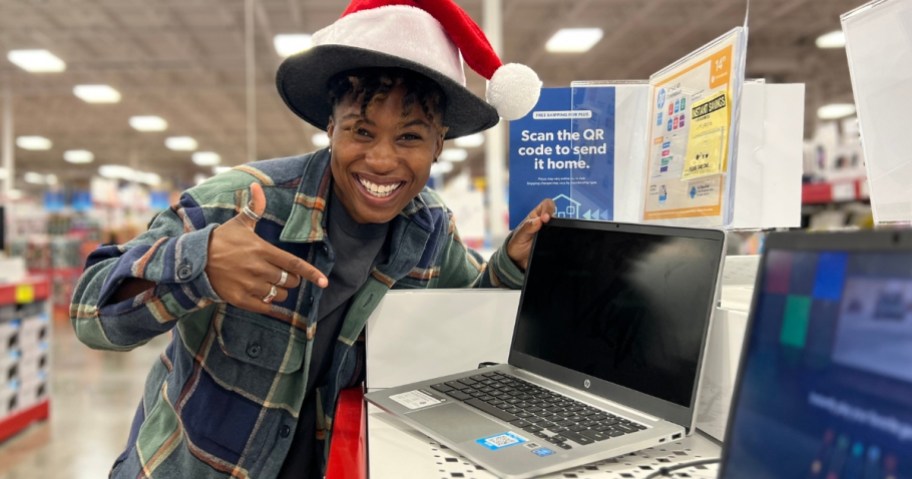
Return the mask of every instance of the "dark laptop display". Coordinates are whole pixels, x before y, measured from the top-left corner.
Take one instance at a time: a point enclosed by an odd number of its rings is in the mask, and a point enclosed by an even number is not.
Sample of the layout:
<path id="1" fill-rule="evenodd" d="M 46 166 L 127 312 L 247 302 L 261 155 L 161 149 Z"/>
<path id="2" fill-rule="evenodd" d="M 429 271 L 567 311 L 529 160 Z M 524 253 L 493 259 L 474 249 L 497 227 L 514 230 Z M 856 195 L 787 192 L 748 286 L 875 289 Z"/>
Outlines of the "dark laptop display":
<path id="1" fill-rule="evenodd" d="M 912 240 L 906 232 L 904 233 L 771 234 L 757 280 L 751 320 L 745 342 L 738 390 L 732 408 L 721 478 L 912 478 Z"/>
<path id="2" fill-rule="evenodd" d="M 511 358 L 524 355 L 684 407 L 691 407 L 696 390 L 698 366 L 715 290 L 715 282 L 719 267 L 720 233 L 710 231 L 681 229 L 676 235 L 658 234 L 666 231 L 627 225 L 623 231 L 606 234 L 598 229 L 546 227 L 539 232 L 536 241 L 536 251 L 524 289 L 513 340 Z"/>

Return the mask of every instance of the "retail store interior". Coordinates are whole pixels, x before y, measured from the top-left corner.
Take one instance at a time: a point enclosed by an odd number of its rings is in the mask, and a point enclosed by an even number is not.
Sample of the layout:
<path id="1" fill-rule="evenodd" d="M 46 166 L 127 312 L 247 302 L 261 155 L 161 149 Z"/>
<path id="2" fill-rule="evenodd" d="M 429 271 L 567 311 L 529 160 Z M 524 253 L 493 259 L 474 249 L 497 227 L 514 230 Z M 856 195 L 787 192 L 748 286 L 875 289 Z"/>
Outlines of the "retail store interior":
<path id="1" fill-rule="evenodd" d="M 0 229 L 4 254 L 0 318 L 0 361 L 10 378 L 26 344 L 34 347 L 35 366 L 16 368 L 17 381 L 0 376 L 0 479 L 105 477 L 124 445 L 148 369 L 169 340 L 162 336 L 129 353 L 92 350 L 75 339 L 68 315 L 70 298 L 88 254 L 101 244 L 122 243 L 142 232 L 155 214 L 178 200 L 179 193 L 225 170 L 251 161 L 300 154 L 328 146 L 328 136 L 291 113 L 276 91 L 275 72 L 285 57 L 308 47 L 311 34 L 338 18 L 348 4 L 347 0 L 0 0 Z M 865 164 L 840 16 L 862 5 L 862 0 L 766 0 L 750 2 L 716 0 L 456 0 L 487 32 L 503 60 L 528 65 L 538 73 L 545 87 L 567 87 L 573 82 L 642 80 L 746 21 L 749 30 L 744 77 L 772 84 L 804 84 L 802 164 L 801 229 L 870 228 L 874 222 L 868 195 Z M 490 145 L 490 132 L 448 141 L 430 176 L 433 186 L 455 202 L 468 197 L 479 203 L 462 208 L 476 227 L 466 227 L 462 239 L 472 247 L 488 252 L 506 237 L 508 196 L 509 162 L 506 121 L 501 123 L 500 140 Z M 764 232 L 749 229 L 731 233 L 729 254 L 759 254 Z M 32 332 L 4 330 L 4 324 L 20 320 L 26 304 L 37 324 Z M 467 68 L 467 87 L 484 97 L 485 79 Z M 558 32 L 564 28 L 586 35 L 560 45 Z M 22 411 L 35 411 L 36 416 L 7 421 Z M 28 54 L 37 54 L 37 63 L 29 63 Z"/>

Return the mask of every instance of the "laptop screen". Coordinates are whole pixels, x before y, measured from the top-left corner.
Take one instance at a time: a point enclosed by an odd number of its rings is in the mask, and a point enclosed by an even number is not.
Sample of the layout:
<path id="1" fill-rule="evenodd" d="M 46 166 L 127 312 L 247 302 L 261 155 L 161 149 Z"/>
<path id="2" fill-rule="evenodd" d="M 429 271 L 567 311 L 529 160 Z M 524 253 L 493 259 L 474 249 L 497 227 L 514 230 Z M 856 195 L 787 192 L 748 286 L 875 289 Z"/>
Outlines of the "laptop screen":
<path id="1" fill-rule="evenodd" d="M 568 223 L 554 220 L 538 233 L 518 313 L 511 354 L 519 353 L 685 407 L 691 406 L 704 338 L 713 303 L 723 245 L 721 232 L 679 228 L 572 221 L 576 227 L 563 227 Z"/>
<path id="2" fill-rule="evenodd" d="M 732 407 L 723 470 L 723 477 L 780 478 L 787 477 L 830 478 L 912 478 L 912 251 L 886 247 L 875 250 L 861 246 L 839 249 L 819 245 L 831 235 L 806 235 L 819 244 L 808 249 L 776 247 L 777 238 L 770 238 L 757 281 L 751 321 L 744 345 L 739 390 Z M 856 245 L 866 244 L 865 237 L 855 237 Z"/>

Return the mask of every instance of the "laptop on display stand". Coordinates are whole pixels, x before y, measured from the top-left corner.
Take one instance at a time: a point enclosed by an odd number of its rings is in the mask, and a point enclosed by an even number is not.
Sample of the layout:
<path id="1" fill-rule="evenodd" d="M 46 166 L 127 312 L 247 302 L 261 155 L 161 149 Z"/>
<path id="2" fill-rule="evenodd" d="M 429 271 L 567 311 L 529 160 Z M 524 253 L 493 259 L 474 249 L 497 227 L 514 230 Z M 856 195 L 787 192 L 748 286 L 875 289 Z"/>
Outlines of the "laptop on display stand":
<path id="1" fill-rule="evenodd" d="M 555 217 L 536 235 L 517 312 L 508 363 L 368 393 L 365 399 L 500 477 L 525 478 L 570 468 L 678 440 L 694 429 L 699 379 L 725 251 L 725 235 L 720 230 L 560 219 Z"/>
<path id="2" fill-rule="evenodd" d="M 720 474 L 721 478 L 806 478 L 837 479 L 912 478 L 912 230 L 839 233 L 773 233 L 768 236 L 758 275 L 724 447 Z"/>

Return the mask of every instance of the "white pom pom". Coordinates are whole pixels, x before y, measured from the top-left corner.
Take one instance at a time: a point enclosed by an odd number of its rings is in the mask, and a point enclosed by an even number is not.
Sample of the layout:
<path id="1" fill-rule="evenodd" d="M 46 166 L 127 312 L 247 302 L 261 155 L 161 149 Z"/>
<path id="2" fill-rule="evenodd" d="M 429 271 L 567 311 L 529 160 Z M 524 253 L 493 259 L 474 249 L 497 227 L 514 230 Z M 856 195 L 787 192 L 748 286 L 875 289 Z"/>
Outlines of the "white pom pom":
<path id="1" fill-rule="evenodd" d="M 532 69 L 525 65 L 513 63 L 508 63 L 498 68 L 488 83 L 486 95 L 487 100 L 497 111 L 500 116 L 507 120 L 514 120 L 524 117 L 534 107 L 538 100 L 542 84 L 536 73 Z"/>

